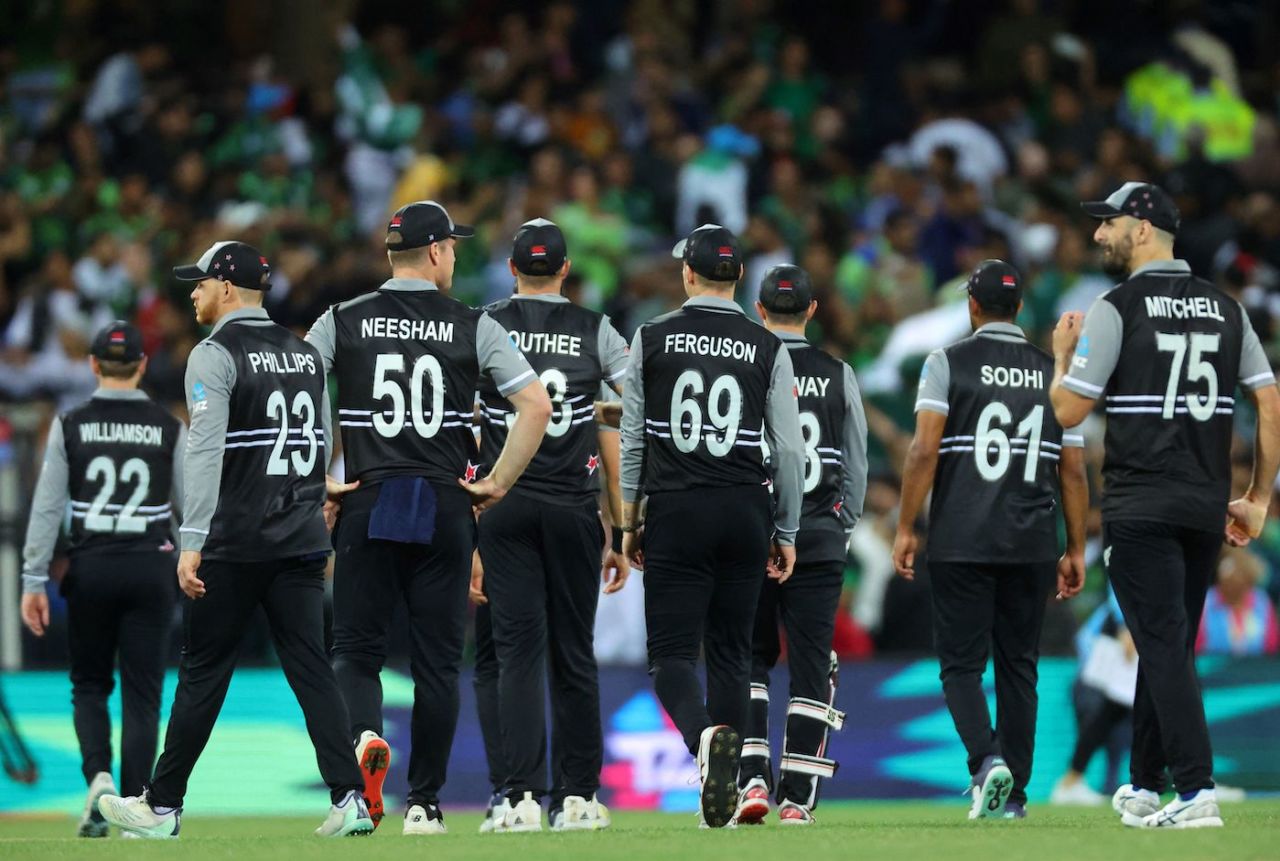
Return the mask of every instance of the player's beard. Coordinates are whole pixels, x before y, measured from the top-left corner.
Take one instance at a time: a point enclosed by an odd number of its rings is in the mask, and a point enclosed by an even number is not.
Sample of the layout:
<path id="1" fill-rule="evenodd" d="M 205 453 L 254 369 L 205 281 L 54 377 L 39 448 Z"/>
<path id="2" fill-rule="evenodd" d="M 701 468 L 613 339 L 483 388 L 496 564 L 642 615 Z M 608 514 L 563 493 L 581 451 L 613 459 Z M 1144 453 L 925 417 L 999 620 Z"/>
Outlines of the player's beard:
<path id="1" fill-rule="evenodd" d="M 1103 245 L 1102 265 L 1103 271 L 1109 276 L 1115 278 L 1125 278 L 1130 275 L 1133 246 L 1132 238 L 1126 236 L 1108 245 Z"/>

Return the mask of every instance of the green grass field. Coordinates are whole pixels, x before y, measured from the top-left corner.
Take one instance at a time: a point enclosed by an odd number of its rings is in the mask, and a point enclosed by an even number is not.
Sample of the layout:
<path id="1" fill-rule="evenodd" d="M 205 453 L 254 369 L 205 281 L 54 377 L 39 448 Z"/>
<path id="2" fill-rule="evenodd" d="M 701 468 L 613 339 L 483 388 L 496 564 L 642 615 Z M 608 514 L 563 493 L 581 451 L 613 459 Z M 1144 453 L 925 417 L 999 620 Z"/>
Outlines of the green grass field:
<path id="1" fill-rule="evenodd" d="M 584 858 L 675 861 L 711 859 L 834 861 L 841 859 L 942 859 L 946 861 L 1025 859 L 1036 861 L 1143 858 L 1177 859 L 1280 859 L 1280 800 L 1222 806 L 1227 828 L 1153 833 L 1123 828 L 1109 809 L 1032 808 L 1031 818 L 1020 822 L 967 822 L 964 805 L 847 803 L 821 806 L 817 827 L 785 830 L 775 822 L 751 829 L 698 831 L 693 815 L 615 813 L 613 829 L 603 833 L 504 835 L 477 836 L 480 813 L 459 813 L 449 817 L 450 835 L 413 839 L 400 836 L 398 822 L 391 817 L 373 837 L 323 841 L 310 835 L 320 818 L 251 818 L 187 817 L 180 841 L 75 840 L 72 819 L 0 818 L 0 858 L 217 859 L 286 861 L 295 858 L 372 858 L 493 859 L 536 861 Z"/>

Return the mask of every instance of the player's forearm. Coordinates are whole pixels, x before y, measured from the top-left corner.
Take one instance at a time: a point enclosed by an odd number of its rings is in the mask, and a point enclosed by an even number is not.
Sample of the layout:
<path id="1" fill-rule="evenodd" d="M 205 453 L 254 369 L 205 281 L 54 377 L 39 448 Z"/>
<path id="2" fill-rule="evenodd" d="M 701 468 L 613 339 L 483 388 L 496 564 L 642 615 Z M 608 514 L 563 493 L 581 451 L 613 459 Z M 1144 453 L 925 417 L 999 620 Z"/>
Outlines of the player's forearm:
<path id="1" fill-rule="evenodd" d="M 1067 554 L 1083 554 L 1085 548 L 1089 505 L 1087 476 L 1082 448 L 1063 448 L 1059 470 L 1067 540 Z"/>
<path id="2" fill-rule="evenodd" d="M 598 432 L 598 441 L 604 481 L 603 488 L 610 522 L 615 525 L 622 524 L 622 499 L 619 480 L 621 460 L 619 434 L 611 431 Z"/>
<path id="3" fill-rule="evenodd" d="M 1265 505 L 1269 503 L 1277 472 L 1280 468 L 1280 391 L 1273 384 L 1254 393 L 1258 414 L 1254 451 L 1254 463 L 1252 483 L 1247 493 L 1249 499 L 1258 504 Z"/>
<path id="4" fill-rule="evenodd" d="M 517 412 L 515 421 L 508 435 L 505 445 L 490 474 L 490 478 L 500 486 L 509 489 L 520 477 L 539 448 L 552 412 L 551 405 L 542 382 L 535 382 L 509 397 Z"/>
<path id="5" fill-rule="evenodd" d="M 634 531 L 640 524 L 640 518 L 641 504 L 637 502 L 624 501 L 622 505 L 622 513 L 621 528 L 625 531 Z"/>
<path id="6" fill-rule="evenodd" d="M 910 445 L 903 471 L 902 490 L 899 511 L 898 532 L 911 532 L 934 481 L 938 457 L 937 450 L 928 450 L 917 440 Z"/>

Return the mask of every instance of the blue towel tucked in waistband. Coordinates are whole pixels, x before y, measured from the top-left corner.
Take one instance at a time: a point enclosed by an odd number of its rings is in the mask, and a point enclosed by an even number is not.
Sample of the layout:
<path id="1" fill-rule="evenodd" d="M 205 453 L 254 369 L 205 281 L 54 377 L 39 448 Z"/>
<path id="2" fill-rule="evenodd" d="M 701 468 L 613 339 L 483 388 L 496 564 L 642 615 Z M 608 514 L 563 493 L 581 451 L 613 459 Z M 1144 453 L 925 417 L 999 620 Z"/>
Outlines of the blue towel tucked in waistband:
<path id="1" fill-rule="evenodd" d="M 422 477 L 403 476 L 386 479 L 379 486 L 379 494 L 370 514 L 367 538 L 409 543 L 430 544 L 434 535 L 437 506 L 436 492 L 432 485 Z"/>

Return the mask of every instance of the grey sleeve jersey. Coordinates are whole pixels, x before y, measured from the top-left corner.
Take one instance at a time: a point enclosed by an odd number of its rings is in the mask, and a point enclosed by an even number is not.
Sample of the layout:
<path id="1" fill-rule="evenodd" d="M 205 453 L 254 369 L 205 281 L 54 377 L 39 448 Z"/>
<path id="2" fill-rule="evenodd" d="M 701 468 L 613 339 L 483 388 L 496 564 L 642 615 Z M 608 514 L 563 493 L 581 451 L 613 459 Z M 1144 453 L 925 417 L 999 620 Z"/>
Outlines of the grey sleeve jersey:
<path id="1" fill-rule="evenodd" d="M 171 487 L 171 504 L 180 523 L 184 505 L 184 490 L 185 486 L 184 463 L 184 455 L 188 434 L 187 426 L 180 421 L 174 447 Z"/>
<path id="2" fill-rule="evenodd" d="M 477 360 L 481 371 L 492 379 L 502 397 L 509 397 L 534 382 L 538 378 L 524 355 L 513 343 L 507 330 L 485 312 L 477 322 L 476 341 Z"/>
<path id="3" fill-rule="evenodd" d="M 938 349 L 929 354 L 922 369 L 914 412 L 925 410 L 948 416 L 950 410 L 949 399 L 950 371 L 948 358 L 944 350 Z"/>
<path id="4" fill-rule="evenodd" d="M 183 466 L 185 490 L 180 538 L 182 551 L 198 551 L 203 548 L 218 501 L 231 395 L 237 377 L 233 360 L 223 347 L 211 341 L 204 341 L 193 349 L 189 357 L 185 380 L 190 420 Z"/>
<path id="5" fill-rule="evenodd" d="M 625 340 L 612 325 L 608 316 L 602 316 L 598 337 L 598 352 L 605 381 L 616 388 L 621 385 L 628 369 L 628 347 Z"/>
<path id="6" fill-rule="evenodd" d="M 868 434 L 865 411 L 854 372 L 849 365 L 844 364 L 844 393 L 846 412 L 842 444 L 843 460 L 843 471 L 841 483 L 842 502 L 840 516 L 847 532 L 851 532 L 861 517 L 864 506 L 869 467 L 867 454 Z"/>
<path id="7" fill-rule="evenodd" d="M 1239 386 L 1246 391 L 1253 391 L 1267 386 L 1274 385 L 1276 381 L 1265 352 L 1245 310 L 1241 307 L 1244 323 L 1241 360 L 1239 370 Z"/>
<path id="8" fill-rule="evenodd" d="M 785 346 L 777 350 L 765 407 L 765 440 L 769 446 L 772 462 L 775 506 L 774 517 L 776 540 L 779 545 L 794 545 L 799 526 L 803 495 L 805 456 L 803 437 L 800 429 L 794 370 L 789 351 Z M 629 388 L 624 394 L 624 422 L 626 418 L 625 396 L 630 394 Z"/>
<path id="9" fill-rule="evenodd" d="M 336 325 L 334 320 L 332 308 L 325 311 L 316 321 L 306 335 L 305 340 L 317 349 L 321 355 L 325 376 L 331 372 L 336 352 Z"/>
<path id="10" fill-rule="evenodd" d="M 622 497 L 625 502 L 636 502 L 640 499 L 645 455 L 645 405 L 643 381 L 643 353 L 641 340 L 643 329 L 637 329 L 632 341 L 629 365 L 623 379 L 623 412 L 621 422 L 621 452 L 622 458 L 620 482 Z"/>
<path id="11" fill-rule="evenodd" d="M 1123 321 L 1117 308 L 1104 298 L 1098 298 L 1087 313 L 1071 364 L 1062 381 L 1063 387 L 1077 394 L 1095 400 L 1102 395 L 1116 367 L 1123 341 Z"/>
<path id="12" fill-rule="evenodd" d="M 27 594 L 44 593 L 50 565 L 69 499 L 69 472 L 61 418 L 53 420 L 48 435 L 44 460 L 32 503 L 23 553 L 23 592 Z"/>

